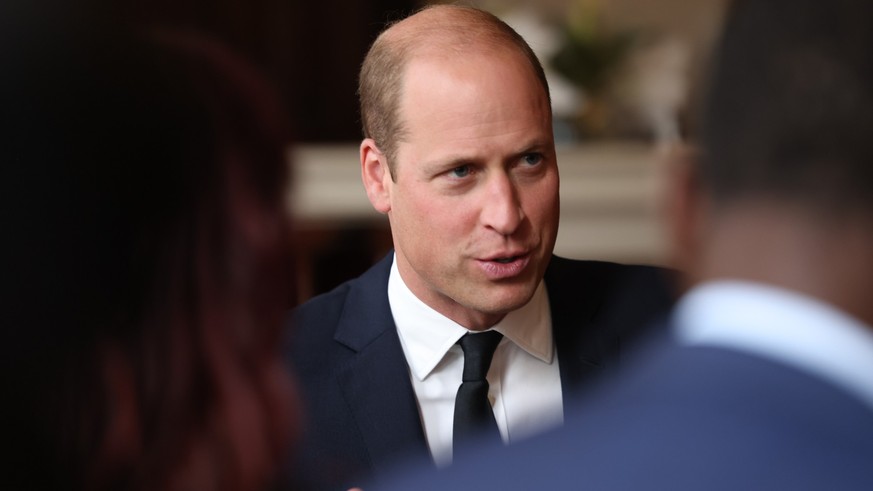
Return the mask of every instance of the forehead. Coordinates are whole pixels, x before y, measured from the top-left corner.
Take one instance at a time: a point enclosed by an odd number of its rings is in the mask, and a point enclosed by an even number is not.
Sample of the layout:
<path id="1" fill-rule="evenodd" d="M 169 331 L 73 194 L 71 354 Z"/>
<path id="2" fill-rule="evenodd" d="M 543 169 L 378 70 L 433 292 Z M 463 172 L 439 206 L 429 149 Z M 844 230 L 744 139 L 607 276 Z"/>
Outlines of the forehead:
<path id="1" fill-rule="evenodd" d="M 433 43 L 425 44 L 419 42 L 412 47 L 403 66 L 402 87 L 402 96 L 421 88 L 429 90 L 438 84 L 446 82 L 449 77 L 466 80 L 470 83 L 476 82 L 476 76 L 486 76 L 490 74 L 506 74 L 511 73 L 524 79 L 526 84 L 530 85 L 530 89 L 541 93 L 542 97 L 548 100 L 547 88 L 543 87 L 531 60 L 515 45 L 495 41 L 471 40 L 472 45 L 459 45 L 456 40 L 445 40 L 435 39 Z M 421 72 L 428 72 L 432 75 L 444 75 L 444 77 L 420 77 Z"/>
<path id="2" fill-rule="evenodd" d="M 551 141 L 551 113 L 547 96 L 528 60 L 516 51 L 504 49 L 500 50 L 480 50 L 467 53 L 435 53 L 414 57 L 406 67 L 400 111 L 406 131 L 401 147 L 420 149 L 433 146 L 448 145 L 484 152 L 492 151 L 513 139 L 522 144 L 528 140 L 540 142 Z"/>

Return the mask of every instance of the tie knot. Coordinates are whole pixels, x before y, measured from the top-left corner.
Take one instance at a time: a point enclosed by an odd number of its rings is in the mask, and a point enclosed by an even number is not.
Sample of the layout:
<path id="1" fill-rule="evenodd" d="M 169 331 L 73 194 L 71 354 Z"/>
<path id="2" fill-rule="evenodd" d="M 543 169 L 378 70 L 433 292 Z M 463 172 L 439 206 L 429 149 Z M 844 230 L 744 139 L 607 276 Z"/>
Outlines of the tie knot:
<path id="1" fill-rule="evenodd" d="M 488 371 L 496 348 L 502 338 L 502 334 L 493 330 L 480 333 L 467 333 L 458 341 L 464 353 L 464 360 L 463 381 L 468 382 L 480 380 L 485 380 Z"/>

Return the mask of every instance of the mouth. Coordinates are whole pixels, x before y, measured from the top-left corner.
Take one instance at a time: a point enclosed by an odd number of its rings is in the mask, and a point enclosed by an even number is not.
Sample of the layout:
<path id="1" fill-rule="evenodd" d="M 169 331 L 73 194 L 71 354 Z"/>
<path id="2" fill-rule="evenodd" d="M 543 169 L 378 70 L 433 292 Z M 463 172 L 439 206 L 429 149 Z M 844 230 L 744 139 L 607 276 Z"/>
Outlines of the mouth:
<path id="1" fill-rule="evenodd" d="M 504 280 L 516 277 L 522 273 L 527 267 L 531 259 L 531 254 L 527 252 L 522 253 L 514 252 L 507 253 L 493 256 L 479 261 L 480 266 L 488 278 L 492 280 Z"/>
<path id="2" fill-rule="evenodd" d="M 530 256 L 530 250 L 517 250 L 509 250 L 501 251 L 489 256 L 482 257 L 481 260 L 485 261 L 502 263 L 505 264 Z"/>
<path id="3" fill-rule="evenodd" d="M 528 250 L 508 250 L 499 252 L 493 255 L 479 259 L 479 265 L 485 273 L 488 278 L 492 280 L 506 280 L 517 277 L 527 270 L 533 258 L 532 252 Z"/>
<path id="4" fill-rule="evenodd" d="M 503 264 L 506 264 L 511 263 L 523 257 L 523 255 L 513 255 L 515 256 L 503 257 L 499 257 L 491 259 L 489 260 Z"/>

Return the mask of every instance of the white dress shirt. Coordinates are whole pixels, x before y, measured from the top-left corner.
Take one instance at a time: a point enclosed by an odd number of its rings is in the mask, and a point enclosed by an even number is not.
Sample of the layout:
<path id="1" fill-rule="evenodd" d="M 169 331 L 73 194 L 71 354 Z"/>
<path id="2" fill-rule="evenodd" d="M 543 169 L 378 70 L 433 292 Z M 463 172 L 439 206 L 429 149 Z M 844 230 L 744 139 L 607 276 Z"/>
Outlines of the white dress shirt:
<path id="1" fill-rule="evenodd" d="M 563 409 L 559 366 L 552 334 L 550 311 L 544 283 L 541 282 L 531 300 L 524 306 L 506 315 L 504 319 L 491 328 L 505 335 L 495 352 L 487 378 L 490 386 L 489 395 L 497 424 L 504 442 L 509 443 L 563 423 Z M 461 383 L 464 359 L 462 350 L 456 343 L 468 330 L 429 307 L 411 292 L 400 276 L 395 259 L 388 280 L 388 299 L 410 372 L 411 381 L 416 395 L 427 442 L 435 463 L 440 467 L 451 463 L 455 395 Z"/>
<path id="2" fill-rule="evenodd" d="M 707 283 L 695 288 L 680 301 L 674 314 L 675 334 L 680 342 L 691 345 L 711 345 L 731 348 L 755 354 L 789 365 L 840 386 L 873 407 L 873 328 L 826 303 L 798 293 L 757 283 L 737 281 L 720 281 Z"/>

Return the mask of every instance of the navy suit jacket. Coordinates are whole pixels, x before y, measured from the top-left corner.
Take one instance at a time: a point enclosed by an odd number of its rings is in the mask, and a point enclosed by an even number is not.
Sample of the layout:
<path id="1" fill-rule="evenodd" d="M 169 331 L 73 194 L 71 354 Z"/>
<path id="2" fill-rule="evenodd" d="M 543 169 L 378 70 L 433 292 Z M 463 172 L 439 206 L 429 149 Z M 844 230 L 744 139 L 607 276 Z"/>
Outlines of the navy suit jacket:
<path id="1" fill-rule="evenodd" d="M 297 487 L 313 489 L 342 489 L 385 474 L 399 460 L 417 455 L 429 455 L 408 368 L 389 306 L 387 285 L 393 254 L 389 255 L 361 276 L 307 302 L 290 313 L 288 327 L 290 334 L 286 355 L 299 384 L 304 405 L 304 434 L 288 473 Z M 649 320 L 670 310 L 673 297 L 667 276 L 662 269 L 643 266 L 630 266 L 594 261 L 575 261 L 553 257 L 545 274 L 564 395 L 598 372 L 607 369 Z"/>
<path id="2" fill-rule="evenodd" d="M 678 347 L 666 341 L 648 351 L 616 380 L 606 380 L 565 417 L 564 427 L 511 447 L 495 448 L 485 445 L 470 449 L 447 470 L 437 473 L 423 466 L 411 468 L 388 483 L 371 483 L 366 489 L 471 490 L 589 489 L 594 490 L 824 490 L 873 490 L 873 409 L 854 395 L 822 379 L 789 366 L 738 351 L 713 347 Z"/>

